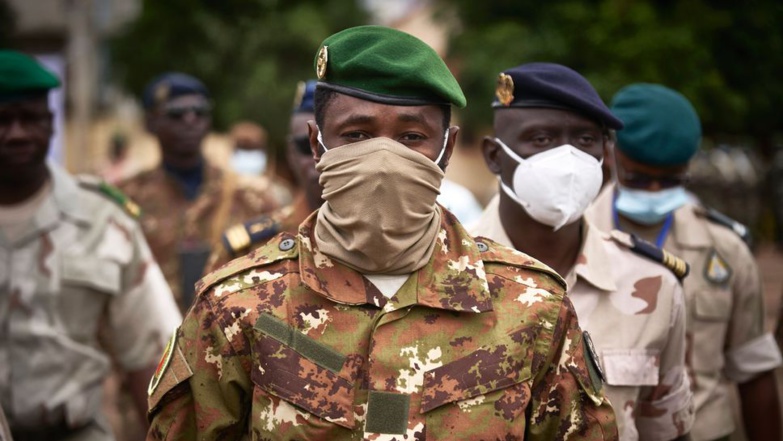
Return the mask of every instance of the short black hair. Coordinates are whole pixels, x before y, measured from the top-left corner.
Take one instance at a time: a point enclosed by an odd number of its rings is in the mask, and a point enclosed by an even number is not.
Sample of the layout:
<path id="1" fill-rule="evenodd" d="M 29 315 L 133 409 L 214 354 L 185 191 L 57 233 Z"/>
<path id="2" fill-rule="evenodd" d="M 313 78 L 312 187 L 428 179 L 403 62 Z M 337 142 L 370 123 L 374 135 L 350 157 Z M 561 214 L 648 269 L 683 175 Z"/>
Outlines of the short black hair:
<path id="1" fill-rule="evenodd" d="M 318 127 L 322 128 L 326 109 L 332 100 L 340 93 L 327 87 L 316 87 L 314 95 L 314 106 L 315 122 Z M 451 120 L 451 105 L 439 105 L 443 113 L 443 129 L 444 131 L 449 128 Z"/>

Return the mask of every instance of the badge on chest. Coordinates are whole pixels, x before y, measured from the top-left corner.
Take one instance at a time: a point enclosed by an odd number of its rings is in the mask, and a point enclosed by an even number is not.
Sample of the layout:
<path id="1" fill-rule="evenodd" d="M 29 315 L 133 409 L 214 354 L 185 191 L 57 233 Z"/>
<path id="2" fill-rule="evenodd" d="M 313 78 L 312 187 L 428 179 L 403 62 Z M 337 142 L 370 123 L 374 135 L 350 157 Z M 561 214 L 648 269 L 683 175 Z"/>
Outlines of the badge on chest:
<path id="1" fill-rule="evenodd" d="M 711 283 L 718 285 L 722 285 L 728 282 L 732 274 L 732 270 L 728 263 L 718 254 L 716 250 L 713 250 L 707 260 L 704 270 L 704 277 Z"/>

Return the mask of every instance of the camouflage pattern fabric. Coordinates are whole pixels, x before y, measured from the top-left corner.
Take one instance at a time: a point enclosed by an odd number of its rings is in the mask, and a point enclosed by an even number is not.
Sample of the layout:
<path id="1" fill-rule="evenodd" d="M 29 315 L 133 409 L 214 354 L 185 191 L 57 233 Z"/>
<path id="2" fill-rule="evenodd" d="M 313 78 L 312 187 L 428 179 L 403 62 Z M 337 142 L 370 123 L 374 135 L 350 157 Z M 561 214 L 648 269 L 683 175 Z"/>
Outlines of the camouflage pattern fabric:
<path id="1" fill-rule="evenodd" d="M 591 376 L 590 360 L 571 303 L 565 298 L 563 281 L 555 272 L 528 256 L 484 239 L 476 243 L 446 210 L 431 261 L 412 274 L 396 294 L 387 299 L 369 280 L 318 251 L 313 237 L 314 215 L 301 225 L 298 236 L 283 234 L 204 278 L 199 284 L 199 297 L 180 328 L 171 360 L 150 397 L 151 426 L 147 440 L 238 439 L 245 435 L 258 440 L 609 440 L 618 439 L 613 411 L 601 390 L 600 381 Z"/>
<path id="2" fill-rule="evenodd" d="M 630 248 L 633 244 L 629 236 L 620 232 L 604 233 L 586 221 L 583 225 L 582 242 L 576 263 L 566 277 L 569 298 L 574 305 L 580 324 L 592 337 L 606 377 L 606 394 L 614 406 L 621 440 L 672 440 L 690 431 L 695 416 L 685 362 L 685 333 L 686 317 L 683 290 L 678 280 L 671 271 L 662 265 L 633 253 Z M 498 208 L 499 197 L 495 197 L 487 206 L 471 233 L 491 238 L 506 246 L 514 247 L 502 224 Z"/>
<path id="3" fill-rule="evenodd" d="M 687 345 L 686 358 L 693 390 L 696 415 L 691 437 L 695 441 L 714 440 L 732 433 L 735 429 L 729 390 L 730 382 L 740 383 L 748 380 L 756 374 L 773 369 L 781 364 L 781 355 L 772 335 L 764 330 L 764 302 L 760 275 L 753 256 L 745 243 L 735 232 L 700 215 L 704 210 L 689 204 L 675 210 L 672 228 L 662 247 L 690 264 L 690 275 L 682 282 L 685 293 L 687 320 L 686 337 Z M 614 186 L 608 184 L 585 215 L 599 228 L 605 231 L 613 228 L 612 209 Z M 645 231 L 633 231 L 648 240 L 656 238 Z"/>
<path id="4" fill-rule="evenodd" d="M 110 372 L 110 355 L 123 370 L 136 371 L 153 366 L 168 337 L 180 322 L 181 317 L 159 268 L 154 261 L 137 222 L 125 213 L 122 207 L 101 193 L 79 186 L 74 179 L 56 166 L 50 165 L 52 189 L 24 231 L 11 241 L 0 233 L 0 339 L 0 403 L 13 430 L 40 431 L 51 427 L 86 428 L 95 435 L 84 439 L 112 440 L 112 436 L 99 425 L 102 382 Z"/>
<path id="5" fill-rule="evenodd" d="M 270 224 L 275 231 L 271 235 L 276 235 L 282 232 L 286 232 L 293 235 L 297 234 L 299 225 L 310 215 L 312 211 L 307 202 L 304 192 L 300 192 L 293 199 L 292 203 L 284 207 L 279 209 L 264 217 L 264 222 Z M 205 275 L 216 270 L 233 259 L 243 256 L 261 244 L 251 242 L 247 247 L 240 250 L 230 250 L 222 243 L 215 246 L 213 248 L 205 270 Z M 245 222 L 245 226 L 253 222 Z"/>
<path id="6" fill-rule="evenodd" d="M 178 305 L 184 310 L 179 251 L 183 249 L 204 247 L 210 250 L 215 244 L 211 243 L 213 230 L 221 231 L 233 224 L 274 210 L 287 203 L 290 198 L 287 190 L 265 177 L 237 176 L 227 218 L 224 225 L 213 225 L 223 194 L 223 187 L 227 185 L 226 171 L 207 162 L 204 181 L 198 196 L 193 200 L 186 200 L 179 182 L 160 167 L 142 173 L 119 184 L 120 189 L 140 206 L 142 211 L 141 223 L 146 237 L 155 258 L 161 267 Z"/>

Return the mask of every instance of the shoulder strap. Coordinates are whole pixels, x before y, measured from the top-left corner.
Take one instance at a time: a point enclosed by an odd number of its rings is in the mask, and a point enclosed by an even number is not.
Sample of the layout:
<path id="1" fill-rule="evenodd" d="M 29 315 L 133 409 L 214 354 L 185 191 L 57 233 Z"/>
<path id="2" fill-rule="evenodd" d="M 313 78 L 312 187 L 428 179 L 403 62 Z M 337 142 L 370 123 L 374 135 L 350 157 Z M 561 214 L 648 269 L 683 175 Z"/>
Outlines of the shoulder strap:
<path id="1" fill-rule="evenodd" d="M 667 268 L 681 281 L 688 275 L 690 269 L 688 263 L 682 259 L 633 234 L 627 234 L 617 230 L 613 230 L 611 236 L 614 240 L 627 248 L 634 253 L 661 264 Z"/>
<path id="2" fill-rule="evenodd" d="M 117 188 L 107 183 L 99 177 L 91 175 L 79 175 L 75 177 L 81 187 L 101 194 L 118 204 L 127 214 L 136 219 L 141 216 L 141 210 L 139 206 Z"/>
<path id="3" fill-rule="evenodd" d="M 280 232 L 280 225 L 272 216 L 263 216 L 244 223 L 236 224 L 225 230 L 222 235 L 221 242 L 227 252 L 233 256 L 237 256 L 246 253 L 252 245 L 260 243 L 272 237 Z"/>
<path id="4" fill-rule="evenodd" d="M 542 262 L 520 251 L 506 247 L 485 237 L 476 237 L 474 240 L 480 252 L 481 259 L 485 262 L 489 262 L 500 263 L 520 267 L 549 275 L 554 279 L 566 290 L 567 284 L 560 274 Z"/>
<path id="5" fill-rule="evenodd" d="M 750 247 L 752 244 L 752 236 L 749 229 L 743 224 L 712 208 L 701 207 L 695 212 L 711 222 L 728 228 L 734 232 Z"/>

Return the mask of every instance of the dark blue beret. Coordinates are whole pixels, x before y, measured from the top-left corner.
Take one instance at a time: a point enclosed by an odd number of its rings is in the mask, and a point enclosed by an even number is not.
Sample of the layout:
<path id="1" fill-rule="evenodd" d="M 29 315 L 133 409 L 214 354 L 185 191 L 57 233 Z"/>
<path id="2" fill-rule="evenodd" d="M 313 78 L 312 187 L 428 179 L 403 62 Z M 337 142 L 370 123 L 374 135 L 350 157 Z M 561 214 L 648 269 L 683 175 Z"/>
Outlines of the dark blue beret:
<path id="1" fill-rule="evenodd" d="M 142 101 L 144 108 L 148 110 L 179 96 L 190 95 L 200 95 L 209 98 L 209 93 L 207 89 L 201 81 L 187 74 L 176 72 L 168 72 L 158 76 L 148 83 L 144 90 Z"/>
<path id="2" fill-rule="evenodd" d="M 297 88 L 296 95 L 294 100 L 293 113 L 314 113 L 314 97 L 317 81 L 315 80 L 309 80 L 305 82 L 299 82 Z"/>
<path id="3" fill-rule="evenodd" d="M 496 91 L 496 97 L 492 104 L 492 108 L 499 109 L 510 107 L 539 107 L 563 109 L 575 112 L 594 120 L 611 129 L 619 130 L 623 128 L 623 124 L 607 107 L 591 84 L 581 75 L 572 69 L 559 64 L 538 62 L 525 64 L 506 70 L 499 74 Z"/>

